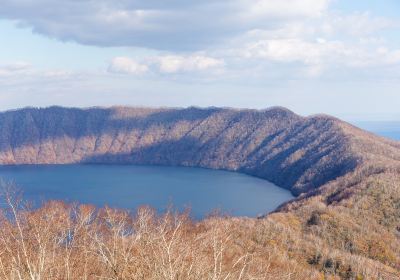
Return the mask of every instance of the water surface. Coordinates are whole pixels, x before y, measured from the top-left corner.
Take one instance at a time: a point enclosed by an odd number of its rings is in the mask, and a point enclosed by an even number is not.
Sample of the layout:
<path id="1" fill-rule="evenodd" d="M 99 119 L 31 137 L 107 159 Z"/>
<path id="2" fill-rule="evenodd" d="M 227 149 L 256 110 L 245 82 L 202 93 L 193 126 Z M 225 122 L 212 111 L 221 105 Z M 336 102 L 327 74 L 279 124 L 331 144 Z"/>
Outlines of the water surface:
<path id="1" fill-rule="evenodd" d="M 369 131 L 381 136 L 392 139 L 393 140 L 400 140 L 400 121 L 366 121 L 362 122 L 358 122 L 354 124 L 358 126 L 361 128 Z"/>
<path id="2" fill-rule="evenodd" d="M 293 198 L 290 192 L 276 186 L 268 181 L 238 173 L 197 168 L 148 166 L 110 165 L 49 165 L 45 166 L 0 166 L 0 177 L 7 180 L 13 180 L 24 193 L 24 197 L 37 203 L 44 200 L 59 199 L 71 202 L 89 203 L 98 206 L 108 205 L 114 207 L 133 209 L 139 206 L 149 205 L 162 212 L 170 204 L 181 210 L 189 207 L 193 216 L 199 218 L 204 216 L 217 209 L 225 213 L 241 216 L 256 216 L 273 210 L 282 203 Z"/>

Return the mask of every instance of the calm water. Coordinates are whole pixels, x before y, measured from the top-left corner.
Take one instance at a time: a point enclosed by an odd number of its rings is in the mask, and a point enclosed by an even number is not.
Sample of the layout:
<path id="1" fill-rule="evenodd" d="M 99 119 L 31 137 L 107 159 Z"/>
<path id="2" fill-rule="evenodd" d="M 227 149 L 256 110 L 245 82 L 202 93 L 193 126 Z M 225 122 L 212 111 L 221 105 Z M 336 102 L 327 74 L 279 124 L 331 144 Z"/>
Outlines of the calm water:
<path id="1" fill-rule="evenodd" d="M 356 122 L 355 125 L 359 126 L 359 127 L 372 132 L 381 136 L 395 140 L 400 140 L 400 121 L 366 121 L 362 122 Z"/>
<path id="2" fill-rule="evenodd" d="M 194 168 L 174 167 L 111 165 L 51 165 L 49 166 L 6 166 L 0 167 L 0 177 L 7 180 L 13 180 L 23 191 L 24 197 L 37 203 L 49 199 L 60 199 L 70 202 L 90 203 L 99 206 L 109 205 L 115 207 L 134 209 L 142 205 L 149 205 L 161 211 L 171 204 L 180 209 L 190 206 L 192 215 L 197 218 L 204 216 L 217 208 L 226 213 L 242 216 L 256 216 L 275 209 L 278 205 L 292 198 L 290 192 L 261 179 L 237 173 Z"/>

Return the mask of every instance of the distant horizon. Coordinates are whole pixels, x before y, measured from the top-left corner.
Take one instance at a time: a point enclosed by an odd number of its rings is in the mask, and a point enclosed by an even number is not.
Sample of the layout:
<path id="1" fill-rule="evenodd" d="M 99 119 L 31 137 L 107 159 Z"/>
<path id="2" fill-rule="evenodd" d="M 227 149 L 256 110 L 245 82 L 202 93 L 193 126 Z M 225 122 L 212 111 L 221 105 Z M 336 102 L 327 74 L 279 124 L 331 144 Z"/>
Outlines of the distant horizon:
<path id="1" fill-rule="evenodd" d="M 216 106 L 212 105 L 206 106 L 193 105 L 183 106 L 167 106 L 159 105 L 161 106 L 154 105 L 154 106 L 122 104 L 104 105 L 66 106 L 65 105 L 53 104 L 54 105 L 37 106 L 31 105 L 19 107 L 0 109 L 0 113 L 5 112 L 33 108 L 45 109 L 46 108 L 56 107 L 72 109 L 85 109 L 100 108 L 104 109 L 113 108 L 123 107 L 132 108 L 155 109 L 183 109 L 194 108 L 203 109 L 218 108 L 223 109 L 246 110 L 255 110 L 259 111 L 268 110 L 276 108 L 280 108 L 288 110 L 298 115 L 305 117 L 311 117 L 317 115 L 326 115 L 331 116 L 356 125 L 356 124 L 381 123 L 400 123 L 400 117 L 395 116 L 391 117 L 387 115 L 388 116 L 381 116 L 373 118 L 369 117 L 363 117 L 365 118 L 350 116 L 343 116 L 322 112 L 318 112 L 307 114 L 303 114 L 296 111 L 290 108 L 280 105 L 274 105 L 266 107 L 243 107 L 221 106 Z M 398 130 L 400 131 L 400 126 Z"/>

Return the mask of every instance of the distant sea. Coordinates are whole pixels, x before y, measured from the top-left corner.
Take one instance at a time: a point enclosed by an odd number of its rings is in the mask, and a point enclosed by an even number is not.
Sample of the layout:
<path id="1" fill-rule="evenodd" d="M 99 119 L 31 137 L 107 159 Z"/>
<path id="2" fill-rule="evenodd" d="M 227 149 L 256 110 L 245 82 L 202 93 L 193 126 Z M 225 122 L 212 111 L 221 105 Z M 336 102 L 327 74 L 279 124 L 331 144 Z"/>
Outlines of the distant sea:
<path id="1" fill-rule="evenodd" d="M 361 122 L 353 122 L 353 124 L 361 128 L 379 135 L 388 138 L 395 140 L 399 140 L 400 142 L 400 121 L 365 121 Z"/>

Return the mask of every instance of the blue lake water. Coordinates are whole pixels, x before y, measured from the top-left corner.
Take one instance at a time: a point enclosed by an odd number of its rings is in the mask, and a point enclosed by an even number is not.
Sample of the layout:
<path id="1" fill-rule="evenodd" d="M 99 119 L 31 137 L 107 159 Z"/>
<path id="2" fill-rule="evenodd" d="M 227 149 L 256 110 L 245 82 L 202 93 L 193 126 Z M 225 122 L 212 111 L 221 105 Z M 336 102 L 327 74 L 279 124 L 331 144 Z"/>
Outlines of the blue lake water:
<path id="1" fill-rule="evenodd" d="M 35 203 L 51 199 L 63 200 L 69 202 L 89 203 L 98 206 L 108 205 L 114 207 L 133 209 L 143 205 L 149 205 L 162 212 L 171 204 L 176 208 L 182 210 L 189 207 L 193 216 L 197 218 L 203 217 L 217 209 L 224 213 L 241 216 L 256 216 L 273 210 L 282 203 L 293 198 L 290 192 L 264 180 L 238 173 L 195 168 L 147 166 L 111 165 L 50 165 L 46 166 L 0 166 L 0 177 L 7 181 L 14 181 L 23 192 L 25 198 Z"/>

